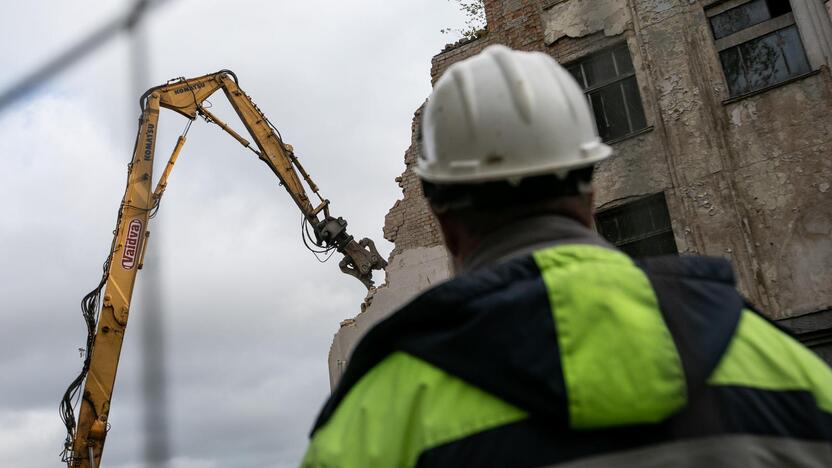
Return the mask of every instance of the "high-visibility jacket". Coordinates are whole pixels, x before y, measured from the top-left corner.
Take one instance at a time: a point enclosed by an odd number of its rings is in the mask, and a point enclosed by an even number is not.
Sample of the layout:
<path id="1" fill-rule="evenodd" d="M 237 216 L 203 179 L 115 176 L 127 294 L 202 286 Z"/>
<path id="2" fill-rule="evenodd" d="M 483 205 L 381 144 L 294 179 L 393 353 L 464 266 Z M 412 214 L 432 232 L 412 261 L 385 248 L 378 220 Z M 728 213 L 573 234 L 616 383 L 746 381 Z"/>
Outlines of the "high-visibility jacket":
<path id="1" fill-rule="evenodd" d="M 604 467 L 832 467 L 832 372 L 825 363 L 750 307 L 736 291 L 732 269 L 726 260 L 698 257 L 662 257 L 638 262 L 615 250 L 590 245 L 557 245 L 465 274 L 429 290 L 373 328 L 356 347 L 347 370 L 317 419 L 303 466 L 311 467 L 511 466 Z"/>

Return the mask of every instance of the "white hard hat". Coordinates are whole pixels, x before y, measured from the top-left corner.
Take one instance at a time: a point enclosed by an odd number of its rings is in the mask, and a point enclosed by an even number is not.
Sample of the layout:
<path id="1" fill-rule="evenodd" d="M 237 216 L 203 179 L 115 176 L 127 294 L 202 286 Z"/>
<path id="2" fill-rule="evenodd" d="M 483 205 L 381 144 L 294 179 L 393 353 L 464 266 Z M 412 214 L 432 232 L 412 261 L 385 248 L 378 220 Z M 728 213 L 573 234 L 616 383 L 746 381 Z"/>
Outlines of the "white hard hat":
<path id="1" fill-rule="evenodd" d="M 452 65 L 438 81 L 428 102 L 423 117 L 423 150 L 416 169 L 417 175 L 429 182 L 443 184 L 461 184 L 503 180 L 516 181 L 530 176 L 550 174 L 564 175 L 571 170 L 589 166 L 608 157 L 613 150 L 600 140 L 584 93 L 570 73 L 545 53 L 514 51 L 502 45 L 492 45 L 476 56 Z"/>

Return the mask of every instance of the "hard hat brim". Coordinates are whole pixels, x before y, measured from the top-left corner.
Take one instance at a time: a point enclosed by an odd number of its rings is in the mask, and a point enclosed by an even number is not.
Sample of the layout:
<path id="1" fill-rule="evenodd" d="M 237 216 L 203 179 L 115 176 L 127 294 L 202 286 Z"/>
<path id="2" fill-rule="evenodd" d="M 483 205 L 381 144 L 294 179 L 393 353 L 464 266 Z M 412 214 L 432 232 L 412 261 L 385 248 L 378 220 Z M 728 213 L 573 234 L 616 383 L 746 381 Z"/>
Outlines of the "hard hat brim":
<path id="1" fill-rule="evenodd" d="M 575 158 L 571 164 L 566 165 L 561 161 L 557 161 L 536 167 L 514 168 L 500 171 L 491 169 L 477 173 L 470 170 L 466 171 L 461 171 L 457 174 L 449 174 L 444 171 L 437 173 L 418 164 L 413 171 L 422 179 L 428 182 L 439 184 L 472 184 L 512 179 L 518 179 L 549 174 L 557 174 L 564 175 L 570 171 L 587 167 L 595 164 L 610 157 L 613 149 L 606 144 L 600 143 L 588 153 Z"/>

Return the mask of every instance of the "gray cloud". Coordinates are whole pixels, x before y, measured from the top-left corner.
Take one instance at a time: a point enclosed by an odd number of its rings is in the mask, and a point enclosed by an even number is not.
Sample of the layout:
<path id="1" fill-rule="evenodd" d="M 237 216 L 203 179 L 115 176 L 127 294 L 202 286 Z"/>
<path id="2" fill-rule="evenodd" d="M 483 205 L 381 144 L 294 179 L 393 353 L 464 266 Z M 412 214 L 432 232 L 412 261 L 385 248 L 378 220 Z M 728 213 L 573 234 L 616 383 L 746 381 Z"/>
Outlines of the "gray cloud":
<path id="1" fill-rule="evenodd" d="M 338 272 L 336 259 L 322 265 L 301 245 L 298 213 L 271 173 L 256 158 L 218 130 L 200 121 L 194 124 L 155 223 L 148 261 L 162 274 L 172 466 L 178 468 L 295 466 L 304 451 L 308 429 L 328 392 L 326 361 L 329 345 L 341 319 L 354 315 L 365 292 L 359 282 Z M 452 4 L 442 0 L 329 2 L 232 2 L 179 0 L 160 10 L 146 25 L 152 59 L 148 87 L 179 75 L 193 76 L 229 67 L 239 74 L 241 85 L 273 120 L 332 203 L 335 214 L 349 218 L 353 235 L 372 237 L 385 254 L 392 249 L 380 234 L 384 215 L 400 193 L 393 180 L 403 169 L 402 155 L 409 143 L 411 115 L 429 92 L 429 59 L 447 40 L 438 29 L 462 23 Z M 0 321 L 0 455 L 9 467 L 57 466 L 63 431 L 57 415 L 58 399 L 81 364 L 77 349 L 85 341 L 78 300 L 98 282 L 122 190 L 138 115 L 137 94 L 130 90 L 126 40 L 113 42 L 0 117 L 0 194 L 5 202 L 0 224 Z M 91 27 L 123 8 L 127 3 L 32 1 L 16 5 L 14 14 L 0 17 L 2 86 Z M 142 466 L 141 338 L 144 282 L 140 274 L 111 414 L 112 427 L 105 453 L 105 466 L 132 468 Z M 186 120 L 165 112 L 156 155 L 160 169 Z M 220 95 L 212 99 L 217 114 L 243 129 Z"/>

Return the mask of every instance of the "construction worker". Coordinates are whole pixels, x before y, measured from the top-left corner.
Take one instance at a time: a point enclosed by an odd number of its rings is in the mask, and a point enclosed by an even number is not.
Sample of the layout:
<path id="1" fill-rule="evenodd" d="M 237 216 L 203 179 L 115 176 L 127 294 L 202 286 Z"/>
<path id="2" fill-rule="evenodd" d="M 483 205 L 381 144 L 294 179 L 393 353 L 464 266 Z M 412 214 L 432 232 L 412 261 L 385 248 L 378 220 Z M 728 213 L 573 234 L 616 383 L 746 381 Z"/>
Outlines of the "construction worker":
<path id="1" fill-rule="evenodd" d="M 599 140 L 584 93 L 568 72 L 547 55 L 491 46 L 476 56 L 451 66 L 437 83 L 423 116 L 423 154 L 417 169 L 457 270 L 454 278 L 427 291 L 372 329 L 356 347 L 347 370 L 316 421 L 304 467 L 504 466 L 509 467 L 832 467 L 832 373 L 825 363 L 754 310 L 736 290 L 732 269 L 726 260 L 688 256 L 633 260 L 607 243 L 592 230 L 592 166 L 610 156 L 612 150 Z"/>

